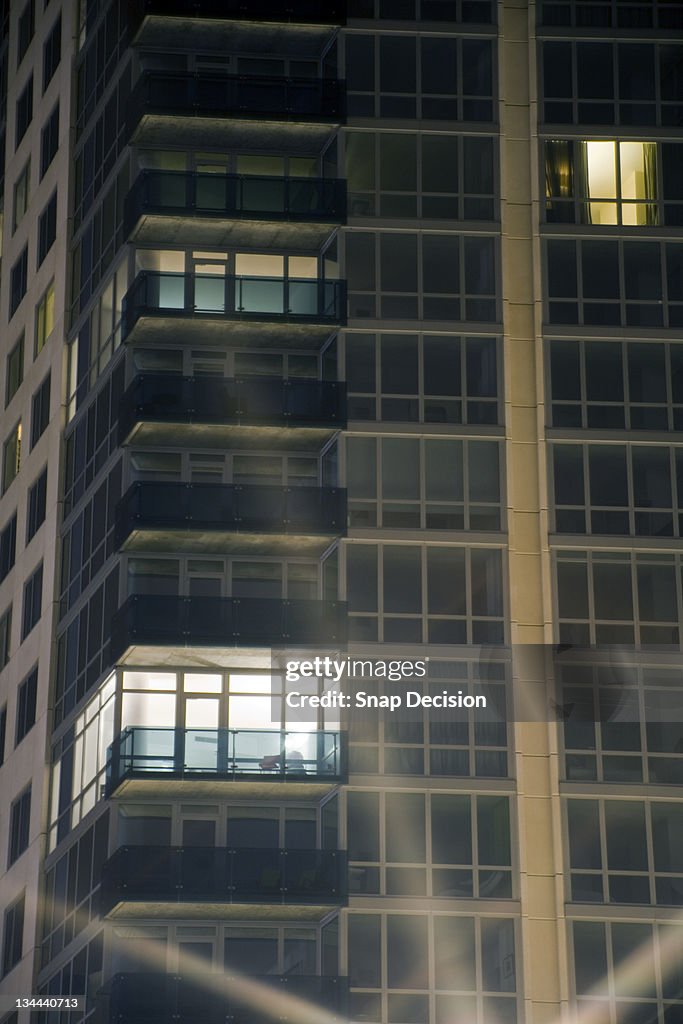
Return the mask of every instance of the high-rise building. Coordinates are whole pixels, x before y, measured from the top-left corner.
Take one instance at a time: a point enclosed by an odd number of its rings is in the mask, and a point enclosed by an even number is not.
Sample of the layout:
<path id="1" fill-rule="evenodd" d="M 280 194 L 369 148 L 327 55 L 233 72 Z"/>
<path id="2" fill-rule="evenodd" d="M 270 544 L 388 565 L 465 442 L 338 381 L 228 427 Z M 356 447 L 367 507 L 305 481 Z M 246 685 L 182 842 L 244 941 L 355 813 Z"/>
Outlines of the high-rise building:
<path id="1" fill-rule="evenodd" d="M 262 1024 L 273 1019 L 322 1024 L 680 1024 L 683 1020 L 683 147 L 683 2 L 651 0 L 4 0 L 0 57 L 3 221 L 0 272 L 0 394 L 4 403 L 0 509 L 0 837 L 0 1023 L 5 1024 Z M 328 655 L 364 662 L 352 685 L 374 695 L 416 693 L 415 707 L 378 714 L 330 705 L 301 716 L 288 695 L 322 696 L 325 686 L 299 665 L 288 682 L 281 661 Z M 438 705 L 443 693 L 468 698 L 449 710 Z"/>

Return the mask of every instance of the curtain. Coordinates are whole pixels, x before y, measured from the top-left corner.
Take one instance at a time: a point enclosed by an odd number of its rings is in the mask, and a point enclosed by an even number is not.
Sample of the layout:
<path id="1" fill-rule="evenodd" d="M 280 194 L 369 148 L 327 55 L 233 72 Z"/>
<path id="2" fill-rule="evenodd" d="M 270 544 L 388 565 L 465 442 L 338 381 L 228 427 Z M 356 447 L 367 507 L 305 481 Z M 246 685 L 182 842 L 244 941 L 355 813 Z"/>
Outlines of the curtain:
<path id="1" fill-rule="evenodd" d="M 658 223 L 658 208 L 656 204 L 657 194 L 657 145 L 653 142 L 643 144 L 644 182 L 645 199 L 653 201 L 646 204 L 646 225 L 654 225 Z"/>
<path id="2" fill-rule="evenodd" d="M 577 150 L 575 162 L 576 192 L 577 197 L 582 201 L 580 205 L 579 220 L 581 223 L 588 224 L 592 223 L 592 215 L 590 203 L 586 202 L 589 197 L 588 152 L 587 142 L 579 142 L 577 145 Z"/>

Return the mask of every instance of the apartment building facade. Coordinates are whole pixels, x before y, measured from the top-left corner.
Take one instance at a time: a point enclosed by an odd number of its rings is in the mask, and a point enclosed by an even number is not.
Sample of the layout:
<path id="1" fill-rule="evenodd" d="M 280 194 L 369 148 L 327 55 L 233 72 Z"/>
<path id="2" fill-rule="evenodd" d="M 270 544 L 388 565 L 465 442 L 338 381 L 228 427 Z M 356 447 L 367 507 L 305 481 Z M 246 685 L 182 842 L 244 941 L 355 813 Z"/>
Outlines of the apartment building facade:
<path id="1" fill-rule="evenodd" d="M 0 295 L 6 404 L 0 525 L 0 608 L 15 609 L 4 629 L 0 700 L 5 716 L 0 815 L 9 843 L 2 881 L 2 996 L 82 997 L 71 1021 L 303 1019 L 398 1024 L 499 1024 L 569 1020 L 674 1024 L 683 1018 L 683 861 L 680 513 L 683 338 L 683 4 L 661 0 L 330 0 L 231 0 L 29 3 L 8 7 L 4 37 L 5 207 Z M 374 716 L 326 708 L 303 718 L 289 706 L 278 658 L 330 652 L 379 661 L 427 659 L 427 674 L 409 684 L 425 696 L 485 694 L 488 707 Z M 49 1004 L 1 1007 L 13 1024 L 56 1014 Z"/>

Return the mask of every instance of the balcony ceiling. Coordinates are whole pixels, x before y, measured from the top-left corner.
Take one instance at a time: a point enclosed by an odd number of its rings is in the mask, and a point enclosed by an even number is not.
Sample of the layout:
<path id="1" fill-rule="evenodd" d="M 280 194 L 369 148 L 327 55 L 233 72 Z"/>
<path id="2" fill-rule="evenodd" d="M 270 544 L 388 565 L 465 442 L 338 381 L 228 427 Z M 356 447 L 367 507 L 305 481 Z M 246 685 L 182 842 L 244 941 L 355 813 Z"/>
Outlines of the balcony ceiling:
<path id="1" fill-rule="evenodd" d="M 122 550 L 150 553 L 165 553 L 182 552 L 195 555 L 208 554 L 241 554 L 257 556 L 275 554 L 295 556 L 310 556 L 321 555 L 332 542 L 333 534 L 310 536 L 301 536 L 285 534 L 242 533 L 234 531 L 164 530 L 151 528 L 131 531 Z"/>
<path id="2" fill-rule="evenodd" d="M 283 904 L 188 902 L 131 902 L 118 902 L 106 916 L 110 919 L 141 920 L 176 920 L 191 921 L 210 920 L 289 921 L 301 922 L 308 921 L 320 921 L 332 911 L 333 905 Z"/>
<path id="3" fill-rule="evenodd" d="M 325 796 L 340 783 L 335 779 L 325 782 L 295 782 L 284 779 L 276 782 L 270 781 L 215 779 L 194 779 L 190 777 L 168 779 L 161 777 L 143 779 L 127 778 L 117 786 L 113 799 L 152 801 L 163 799 L 181 799 L 185 801 L 196 799 L 226 799 L 230 797 L 242 799 L 276 800 L 289 799 L 317 801 Z"/>
<path id="4" fill-rule="evenodd" d="M 271 57 L 284 56 L 315 59 L 321 55 L 335 30 L 333 26 L 238 22 L 225 19 L 166 17 L 147 15 L 135 39 L 135 46 L 164 51 L 185 50 L 191 45 L 192 50 L 206 54 L 215 52 L 218 57 L 223 57 L 225 53 L 254 55 L 262 54 Z"/>
<path id="5" fill-rule="evenodd" d="M 247 449 L 257 451 L 319 451 L 325 442 L 341 428 L 342 424 L 319 428 L 298 426 L 286 427 L 273 427 L 225 425 L 210 425 L 199 423 L 141 422 L 128 438 L 126 442 L 153 446 L 186 447 L 190 445 L 210 449 L 222 449 L 237 448 L 241 450 Z"/>
<path id="6" fill-rule="evenodd" d="M 336 125 L 291 123 L 283 121 L 256 121 L 154 115 L 146 114 L 133 133 L 135 140 L 146 148 L 176 148 L 180 145 L 202 150 L 222 152 L 225 148 L 238 150 L 243 147 L 250 152 L 276 152 L 283 149 L 293 156 L 317 156 L 325 143 L 336 130 Z"/>
<path id="7" fill-rule="evenodd" d="M 185 646 L 181 643 L 176 646 L 164 646 L 137 644 L 130 644 L 117 659 L 117 665 L 133 666 L 137 668 L 156 668 L 162 671 L 166 666 L 175 670 L 182 668 L 191 669 L 200 668 L 205 669 L 230 668 L 234 671 L 244 668 L 270 668 L 270 649 L 265 647 L 250 647 L 246 644 L 220 647 Z"/>
<path id="8" fill-rule="evenodd" d="M 247 344 L 253 348 L 317 350 L 339 329 L 336 325 L 320 323 L 298 323 L 277 315 L 270 319 L 257 320 L 258 314 L 247 314 L 251 319 L 239 319 L 239 315 L 219 314 L 183 314 L 175 316 L 143 316 L 134 324 L 127 337 L 125 342 L 146 345 L 157 343 L 164 345 L 177 343 L 203 347 Z"/>
<path id="9" fill-rule="evenodd" d="M 189 212 L 187 216 L 143 215 L 138 221 L 130 240 L 161 246 L 166 245 L 192 245 L 196 247 L 225 248 L 249 245 L 253 248 L 294 249 L 308 250 L 319 248 L 338 225 L 331 222 L 299 223 L 294 221 L 240 218 L 230 218 L 204 217 Z"/>

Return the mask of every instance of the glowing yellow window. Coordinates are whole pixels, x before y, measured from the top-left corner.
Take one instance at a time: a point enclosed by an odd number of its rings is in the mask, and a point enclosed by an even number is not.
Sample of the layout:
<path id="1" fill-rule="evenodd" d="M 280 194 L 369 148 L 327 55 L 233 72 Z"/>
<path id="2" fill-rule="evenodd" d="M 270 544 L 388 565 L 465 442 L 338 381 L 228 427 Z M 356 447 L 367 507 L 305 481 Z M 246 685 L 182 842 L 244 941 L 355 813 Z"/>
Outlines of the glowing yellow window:
<path id="1" fill-rule="evenodd" d="M 552 221 L 573 221 L 597 225 L 652 225 L 658 223 L 657 196 L 657 148 L 655 142 L 603 140 L 576 142 L 565 140 L 548 140 L 545 147 L 545 172 L 548 219 Z"/>

